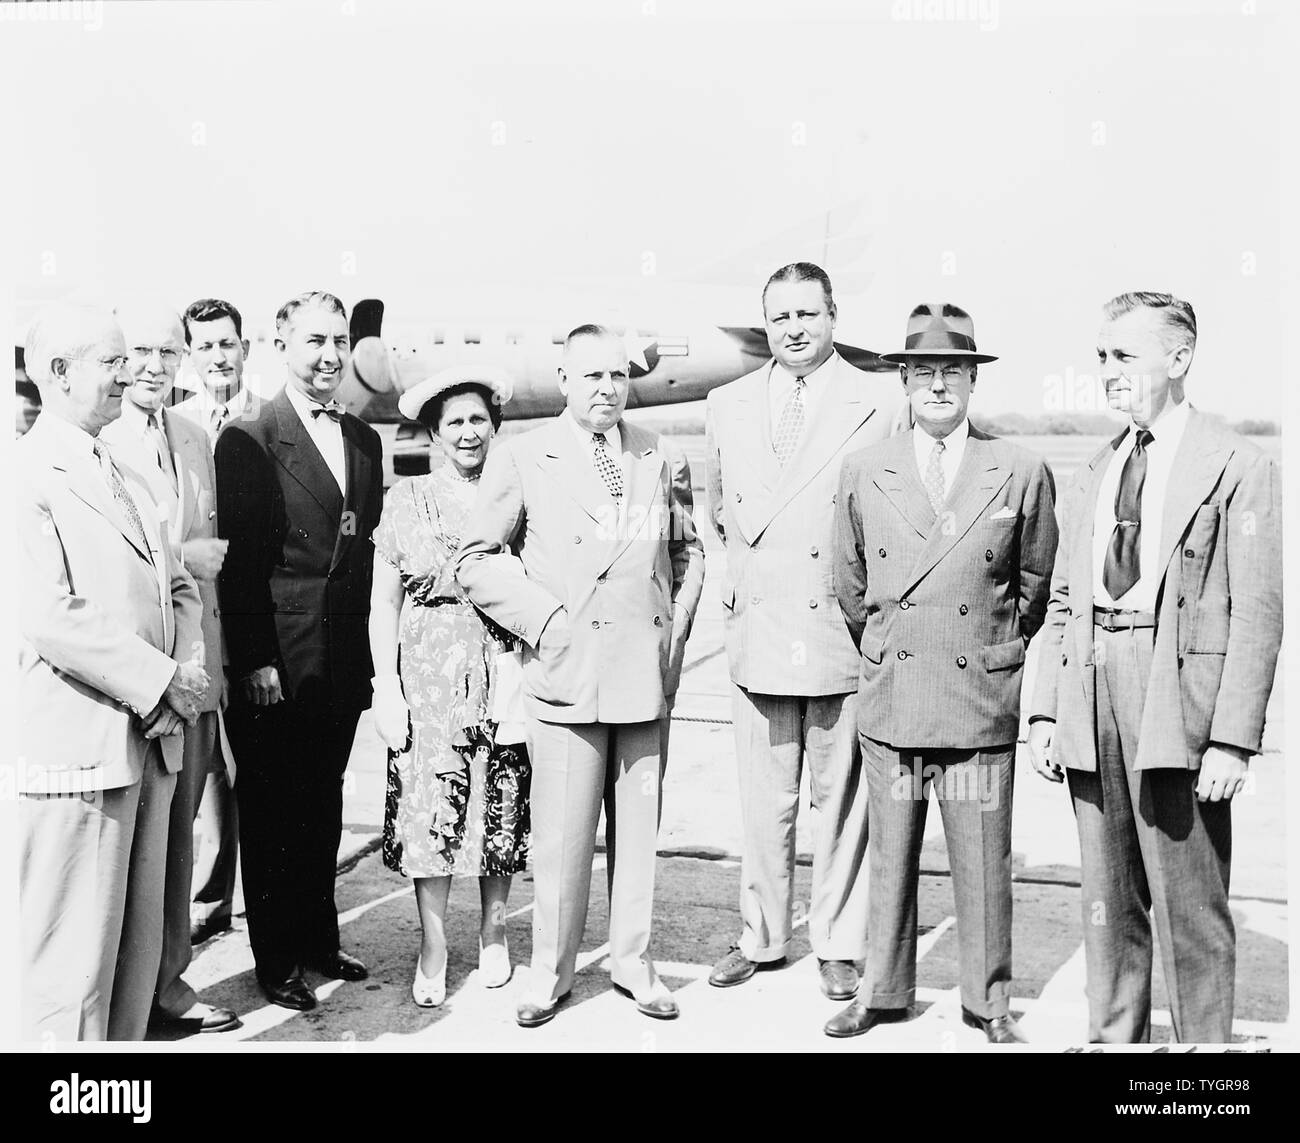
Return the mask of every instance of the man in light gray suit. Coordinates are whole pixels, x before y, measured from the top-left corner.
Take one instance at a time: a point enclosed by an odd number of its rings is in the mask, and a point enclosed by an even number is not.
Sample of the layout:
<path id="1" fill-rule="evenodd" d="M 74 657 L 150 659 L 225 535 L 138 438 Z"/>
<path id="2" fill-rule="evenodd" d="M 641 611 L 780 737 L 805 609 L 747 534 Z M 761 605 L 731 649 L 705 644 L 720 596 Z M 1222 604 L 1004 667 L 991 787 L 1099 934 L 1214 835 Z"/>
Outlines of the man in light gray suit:
<path id="1" fill-rule="evenodd" d="M 159 970 L 168 818 L 182 752 L 181 727 L 194 722 L 206 687 L 198 589 L 163 536 L 145 485 L 99 437 L 118 416 L 127 379 L 125 340 L 111 314 L 91 309 L 57 305 L 40 313 L 26 337 L 25 366 L 42 393 L 42 412 L 29 432 L 14 445 L 15 505 L 19 583 L 18 631 L 19 881 L 24 1040 L 143 1040 Z"/>
<path id="2" fill-rule="evenodd" d="M 216 538 L 215 468 L 202 427 L 166 408 L 184 352 L 182 321 L 174 309 L 157 303 L 136 303 L 118 313 L 127 343 L 128 370 L 132 380 L 122 403 L 122 415 L 102 431 L 101 437 L 146 483 L 159 524 L 179 558 L 195 580 L 203 603 L 202 628 L 209 685 L 201 700 L 198 722 L 184 732 L 184 756 L 172 802 L 168 833 L 163 945 L 153 1019 L 157 1025 L 173 1024 L 201 1032 L 226 1031 L 239 1025 L 234 1011 L 202 1002 L 183 976 L 190 964 L 190 904 L 193 862 L 193 825 L 198 803 L 218 741 L 218 709 L 223 699 L 224 677 L 221 664 L 221 640 L 215 578 L 224 557 L 226 541 Z"/>
<path id="3" fill-rule="evenodd" d="M 191 943 L 198 943 L 231 927 L 237 864 L 238 834 L 237 804 L 233 788 L 237 769 L 220 719 L 216 720 L 217 732 L 195 818 L 190 933 Z M 218 434 L 229 421 L 256 414 L 258 402 L 243 385 L 243 374 L 250 342 L 242 336 L 242 314 L 230 303 L 220 299 L 202 298 L 189 305 L 183 316 L 186 343 L 191 369 L 200 384 L 194 394 L 174 406 L 174 412 L 200 425 L 207 436 L 210 452 L 214 452 Z M 210 657 L 215 643 L 215 668 L 224 672 L 225 648 L 221 635 L 215 577 L 223 562 L 226 542 L 217 537 L 215 506 L 209 509 L 211 530 L 196 534 L 195 541 L 207 545 L 217 569 L 198 581 L 205 598 L 205 620 L 213 628 L 208 640 Z"/>
<path id="4" fill-rule="evenodd" d="M 833 344 L 836 311 L 827 274 L 811 263 L 792 263 L 772 274 L 762 298 L 772 362 L 709 395 L 706 407 L 709 516 L 727 551 L 727 575 L 722 584 L 726 644 L 733 687 L 733 717 L 744 836 L 740 895 L 741 933 L 736 944 L 715 966 L 708 980 L 717 987 L 735 986 L 785 961 L 792 933 L 796 821 L 801 773 L 808 766 L 812 807 L 818 812 L 809 931 L 824 994 L 842 1000 L 855 994 L 867 938 L 866 880 L 860 875 L 867 853 L 867 794 L 856 741 L 857 653 L 836 607 L 831 576 L 832 523 L 840 463 L 848 453 L 891 435 L 901 406 L 895 383 L 861 372 L 840 358 Z"/>
<path id="5" fill-rule="evenodd" d="M 485 467 L 476 504 L 458 555 L 456 574 L 474 604 L 525 643 L 523 682 L 529 725 L 535 894 L 531 984 L 515 1015 L 520 1026 L 535 1027 L 550 1020 L 571 989 L 586 918 L 595 834 L 603 797 L 610 840 L 610 957 L 613 986 L 633 998 L 641 1014 L 660 1019 L 675 1018 L 679 1009 L 648 956 L 668 709 L 679 682 L 685 646 L 704 581 L 703 547 L 694 529 L 689 465 L 674 445 L 622 419 L 628 391 L 628 359 L 622 343 L 603 327 L 588 325 L 569 333 L 559 374 L 567 411 L 541 428 L 494 446 Z"/>
<path id="6" fill-rule="evenodd" d="M 1025 647 L 1043 623 L 1057 534 L 1051 475 L 1041 457 L 971 427 L 966 414 L 979 363 L 997 359 L 977 351 L 970 316 L 954 305 L 918 305 L 910 315 L 905 349 L 884 359 L 899 362 L 916 428 L 849 457 L 843 467 L 836 513 L 835 588 L 845 619 L 862 656 L 857 720 L 870 794 L 870 939 L 865 986 L 859 999 L 825 1025 L 828 1036 L 859 1036 L 878 1023 L 902 1019 L 915 997 L 918 875 L 930 787 L 937 791 L 951 867 L 959 943 L 962 1019 L 997 1044 L 1023 1040 L 1010 1010 L 1012 782 Z"/>
<path id="7" fill-rule="evenodd" d="M 1101 376 L 1111 406 L 1132 421 L 1081 470 L 1064 499 L 1063 540 L 1057 558 L 1028 742 L 1036 771 L 1053 782 L 1067 776 L 1079 831 L 1090 1039 L 1096 1042 L 1146 1042 L 1150 1035 L 1152 948 L 1151 915 L 1154 911 L 1174 1032 L 1180 1042 L 1230 1043 L 1235 985 L 1235 934 L 1228 898 L 1231 846 L 1231 800 L 1245 781 L 1250 757 L 1259 753 L 1282 631 L 1282 511 L 1277 464 L 1256 446 L 1188 405 L 1184 387 L 1196 343 L 1196 319 L 1191 305 L 1166 293 L 1123 293 L 1106 304 L 1098 345 Z"/>

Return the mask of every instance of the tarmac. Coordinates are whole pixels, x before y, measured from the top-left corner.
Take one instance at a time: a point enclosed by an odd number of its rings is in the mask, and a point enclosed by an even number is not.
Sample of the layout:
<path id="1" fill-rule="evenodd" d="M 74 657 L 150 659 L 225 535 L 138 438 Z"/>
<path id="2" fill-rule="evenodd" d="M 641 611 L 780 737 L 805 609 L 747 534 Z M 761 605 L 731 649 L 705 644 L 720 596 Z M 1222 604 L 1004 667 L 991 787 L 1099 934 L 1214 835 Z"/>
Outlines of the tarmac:
<path id="1" fill-rule="evenodd" d="M 738 936 L 737 892 L 742 844 L 720 597 L 725 554 L 697 508 L 708 557 L 705 595 L 689 642 L 682 686 L 673 717 L 660 837 L 653 958 L 683 1010 L 676 1022 L 650 1021 L 611 988 L 605 966 L 605 877 L 593 875 L 590 911 L 574 994 L 551 1023 L 537 1030 L 522 1030 L 513 1022 L 514 1002 L 525 986 L 530 948 L 531 874 L 517 876 L 510 903 L 510 943 L 516 970 L 511 983 L 496 991 L 479 986 L 476 971 L 477 892 L 458 881 L 448 916 L 449 948 L 448 1002 L 436 1011 L 415 1008 L 408 991 L 420 933 L 409 881 L 383 868 L 379 855 L 387 755 L 364 715 L 345 780 L 344 836 L 339 855 L 338 898 L 344 947 L 367 960 L 372 979 L 358 984 L 317 981 L 318 1009 L 304 1015 L 268 1005 L 254 984 L 240 898 L 234 928 L 199 947 L 187 977 L 207 1001 L 237 1008 L 244 1027 L 224 1034 L 160 1036 L 188 1049 L 217 1050 L 255 1042 L 367 1044 L 390 1050 L 527 1051 L 996 1051 L 961 1023 L 951 886 L 939 812 L 933 805 L 928 815 L 920 891 L 917 1001 L 914 1018 L 847 1041 L 830 1040 L 820 1028 L 839 1006 L 822 997 L 806 933 L 812 838 L 805 780 L 797 834 L 796 939 L 788 965 L 726 991 L 707 985 L 708 968 Z M 1012 1007 L 1033 1044 L 1011 1051 L 1084 1047 L 1087 1037 L 1077 835 L 1066 789 L 1034 774 L 1021 744 L 1014 782 L 1013 859 L 1015 970 Z M 1235 800 L 1231 906 L 1239 933 L 1235 1041 L 1237 1047 L 1287 1049 L 1294 1043 L 1289 1020 L 1289 917 L 1286 862 L 1282 679 L 1280 673 L 1269 712 L 1264 754 L 1252 764 L 1250 785 Z M 1173 1037 L 1156 954 L 1153 1043 L 1166 1043 Z M 1031 644 L 1025 687 L 1032 688 L 1036 647 Z M 601 840 L 595 865 L 605 863 Z"/>

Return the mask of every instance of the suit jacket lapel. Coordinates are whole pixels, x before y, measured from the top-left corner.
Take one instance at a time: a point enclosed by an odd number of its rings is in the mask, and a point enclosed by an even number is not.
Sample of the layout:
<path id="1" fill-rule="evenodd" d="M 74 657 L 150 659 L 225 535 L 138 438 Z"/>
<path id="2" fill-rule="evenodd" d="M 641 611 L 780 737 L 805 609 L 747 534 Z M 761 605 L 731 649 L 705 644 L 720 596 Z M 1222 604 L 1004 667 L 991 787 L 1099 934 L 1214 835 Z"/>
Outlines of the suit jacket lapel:
<path id="1" fill-rule="evenodd" d="M 597 523 L 607 527 L 616 518 L 617 508 L 611 495 L 596 471 L 590 455 L 586 455 L 572 429 L 561 413 L 545 431 L 550 435 L 538 462 L 552 479 Z"/>
<path id="2" fill-rule="evenodd" d="M 972 431 L 967 441 L 962 461 L 955 475 L 949 499 L 938 516 L 909 579 L 904 595 L 930 571 L 971 527 L 996 494 L 1010 478 L 1012 469 L 999 463 L 996 450 L 988 439 L 977 435 Z M 915 468 L 914 455 L 911 464 Z"/>
<path id="3" fill-rule="evenodd" d="M 336 537 L 336 541 L 331 563 L 331 570 L 338 566 L 354 541 L 357 531 L 362 497 L 371 484 L 373 463 L 360 444 L 357 418 L 346 413 L 339 423 L 343 435 L 346 467 L 346 485 L 345 507 Z"/>
<path id="4" fill-rule="evenodd" d="M 328 466 L 304 426 L 297 412 L 290 402 L 286 391 L 282 389 L 273 400 L 278 425 L 279 441 L 273 451 L 279 461 L 289 474 L 294 477 L 330 517 L 337 521 L 341 516 L 344 498 Z"/>
<path id="5" fill-rule="evenodd" d="M 198 493 L 197 477 L 187 480 L 187 474 L 196 474 L 204 470 L 206 462 L 204 456 L 196 455 L 195 440 L 186 426 L 177 424 L 178 419 L 169 413 L 164 413 L 163 420 L 171 459 L 176 478 L 177 508 L 172 521 L 176 542 L 183 542 L 196 517 Z"/>
<path id="6" fill-rule="evenodd" d="M 1088 622 L 1078 625 L 1080 643 L 1075 650 L 1081 663 L 1092 663 L 1092 625 L 1091 618 L 1094 595 L 1093 570 L 1095 517 L 1101 483 L 1108 465 L 1115 462 L 1115 454 L 1129 433 L 1127 428 L 1112 440 L 1091 462 L 1090 473 L 1075 532 L 1075 546 L 1070 554 L 1069 575 L 1071 612 L 1076 615 L 1088 614 Z"/>
<path id="7" fill-rule="evenodd" d="M 831 371 L 824 381 L 827 387 L 816 404 L 816 413 L 784 469 L 777 465 L 771 447 L 771 426 L 763 445 L 763 453 L 770 458 L 779 474 L 773 494 L 764 506 L 755 535 L 760 534 L 789 501 L 830 463 L 843 445 L 877 410 L 865 401 L 841 359 L 836 354 L 821 367 Z M 770 422 L 770 404 L 765 386 L 761 404 Z"/>
<path id="8" fill-rule="evenodd" d="M 912 431 L 891 438 L 888 446 L 891 455 L 874 481 L 877 486 L 922 538 L 930 535 L 936 518 L 916 469 Z"/>
<path id="9" fill-rule="evenodd" d="M 747 439 L 758 441 L 757 469 L 764 492 L 769 495 L 779 487 L 783 473 L 782 467 L 773 452 L 774 426 L 771 419 L 770 382 L 775 361 L 774 359 L 760 379 L 760 384 L 745 395 L 749 414 L 753 422 L 753 431 L 746 434 Z"/>
<path id="10" fill-rule="evenodd" d="M 1158 566 L 1162 579 L 1166 572 L 1176 547 L 1195 513 L 1219 479 L 1233 450 L 1215 429 L 1212 421 L 1197 411 L 1190 409 L 1188 422 L 1173 463 L 1163 513 Z"/>

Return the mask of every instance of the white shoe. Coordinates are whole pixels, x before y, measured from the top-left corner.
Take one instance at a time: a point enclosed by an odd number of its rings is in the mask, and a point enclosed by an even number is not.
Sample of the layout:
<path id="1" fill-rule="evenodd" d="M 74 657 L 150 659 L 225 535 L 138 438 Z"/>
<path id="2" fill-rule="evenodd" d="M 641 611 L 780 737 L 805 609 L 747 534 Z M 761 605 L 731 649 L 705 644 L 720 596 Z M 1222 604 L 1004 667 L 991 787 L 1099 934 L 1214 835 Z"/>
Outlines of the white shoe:
<path id="1" fill-rule="evenodd" d="M 488 988 L 497 988 L 503 986 L 511 979 L 512 971 L 508 947 L 508 939 L 503 939 L 503 943 L 484 946 L 480 938 L 480 949 L 479 972 L 481 983 Z"/>
<path id="2" fill-rule="evenodd" d="M 417 955 L 417 962 L 411 992 L 415 1004 L 424 1008 L 440 1007 L 446 999 L 446 978 L 447 958 L 445 954 L 442 967 L 439 972 L 430 977 L 423 974 L 420 956 Z"/>

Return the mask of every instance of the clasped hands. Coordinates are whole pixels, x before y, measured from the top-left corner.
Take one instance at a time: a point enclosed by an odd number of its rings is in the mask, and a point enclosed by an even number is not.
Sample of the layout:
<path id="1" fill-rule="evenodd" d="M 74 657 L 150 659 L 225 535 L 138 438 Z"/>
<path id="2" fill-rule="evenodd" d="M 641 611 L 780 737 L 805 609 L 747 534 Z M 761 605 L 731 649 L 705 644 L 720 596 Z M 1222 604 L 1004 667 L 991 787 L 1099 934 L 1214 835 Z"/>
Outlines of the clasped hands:
<path id="1" fill-rule="evenodd" d="M 142 720 L 145 739 L 152 739 L 180 733 L 183 725 L 193 726 L 197 721 L 202 700 L 210 685 L 210 678 L 199 658 L 179 664 L 157 704 Z"/>

